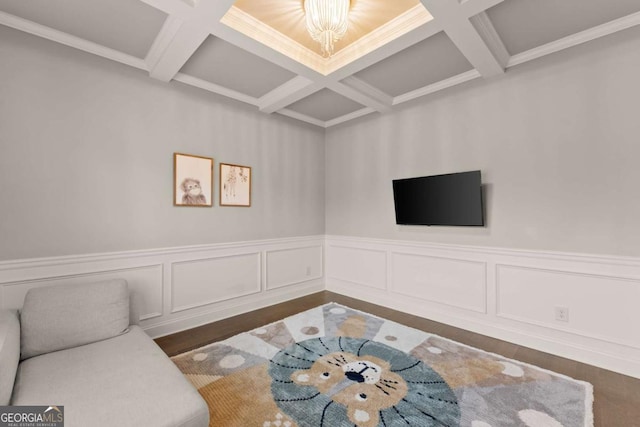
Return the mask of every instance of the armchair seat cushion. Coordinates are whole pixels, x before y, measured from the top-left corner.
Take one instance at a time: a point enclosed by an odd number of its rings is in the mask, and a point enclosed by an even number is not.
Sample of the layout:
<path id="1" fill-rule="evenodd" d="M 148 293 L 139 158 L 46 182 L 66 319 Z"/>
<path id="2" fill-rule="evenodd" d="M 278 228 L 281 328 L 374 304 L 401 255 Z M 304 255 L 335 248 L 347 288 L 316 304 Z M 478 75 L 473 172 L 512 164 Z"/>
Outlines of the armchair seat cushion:
<path id="1" fill-rule="evenodd" d="M 11 405 L 64 405 L 65 420 L 68 427 L 85 426 L 100 427 L 155 426 L 197 426 L 208 425 L 208 410 L 205 402 L 161 349 L 137 326 L 132 326 L 128 332 L 114 338 L 86 345 L 50 353 L 25 360 L 19 366 Z"/>

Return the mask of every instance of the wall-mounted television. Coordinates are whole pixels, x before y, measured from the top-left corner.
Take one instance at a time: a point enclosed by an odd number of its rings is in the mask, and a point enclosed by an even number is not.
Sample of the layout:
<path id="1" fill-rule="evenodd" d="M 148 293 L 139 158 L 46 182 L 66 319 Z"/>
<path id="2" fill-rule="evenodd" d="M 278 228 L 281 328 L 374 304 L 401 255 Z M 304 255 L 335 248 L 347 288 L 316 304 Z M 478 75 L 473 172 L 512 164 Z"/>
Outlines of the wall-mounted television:
<path id="1" fill-rule="evenodd" d="M 430 176 L 393 180 L 393 188 L 396 218 L 396 223 L 403 225 L 479 226 L 484 226 L 484 221 L 481 176 L 481 171 L 472 171 Z"/>

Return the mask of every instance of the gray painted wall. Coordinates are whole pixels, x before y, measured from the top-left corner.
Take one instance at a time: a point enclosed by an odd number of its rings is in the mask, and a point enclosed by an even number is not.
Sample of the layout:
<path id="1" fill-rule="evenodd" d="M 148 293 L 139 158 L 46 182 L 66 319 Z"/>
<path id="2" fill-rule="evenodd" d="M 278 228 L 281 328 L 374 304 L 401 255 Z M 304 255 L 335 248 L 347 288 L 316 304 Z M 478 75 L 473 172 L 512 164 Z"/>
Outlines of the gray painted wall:
<path id="1" fill-rule="evenodd" d="M 475 82 L 422 99 L 392 114 L 362 119 L 327 131 L 326 234 L 514 248 L 640 256 L 640 83 L 640 28 L 634 28 L 509 70 L 505 76 L 486 81 Z M 486 187 L 487 224 L 486 228 L 412 227 L 395 225 L 391 179 L 469 170 L 481 169 Z"/>
<path id="2" fill-rule="evenodd" d="M 0 26 L 0 260 L 176 246 L 318 234 L 333 234 L 502 247 L 640 256 L 640 153 L 638 112 L 640 61 L 640 29 L 633 29 L 509 70 L 506 75 L 489 81 L 478 81 L 416 101 L 391 114 L 365 118 L 324 132 L 281 117 L 264 115 L 246 106 L 175 83 L 167 84 L 149 79 L 145 73 Z M 391 179 L 482 168 L 487 188 L 487 228 L 401 227 L 394 223 Z M 246 164 L 254 167 L 253 208 L 190 209 L 172 207 L 172 153 L 176 151 L 214 157 L 218 161 Z"/>
<path id="3" fill-rule="evenodd" d="M 175 83 L 168 84 L 152 80 L 143 72 L 0 26 L 0 260 L 179 246 L 319 234 L 324 233 L 324 132 L 288 119 L 262 114 L 249 107 Z M 248 208 L 217 207 L 218 192 L 213 193 L 216 200 L 214 208 L 179 208 L 172 205 L 173 151 L 215 157 L 216 182 L 219 161 L 247 165 L 253 168 L 253 207 Z"/>

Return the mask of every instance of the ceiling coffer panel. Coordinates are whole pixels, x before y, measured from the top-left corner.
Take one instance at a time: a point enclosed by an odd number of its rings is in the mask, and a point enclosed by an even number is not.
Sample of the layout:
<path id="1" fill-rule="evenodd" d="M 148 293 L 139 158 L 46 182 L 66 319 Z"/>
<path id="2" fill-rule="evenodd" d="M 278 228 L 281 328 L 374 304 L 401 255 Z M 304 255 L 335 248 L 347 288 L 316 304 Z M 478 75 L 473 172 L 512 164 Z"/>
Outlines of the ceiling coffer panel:
<path id="1" fill-rule="evenodd" d="M 355 76 L 392 96 L 398 96 L 471 70 L 472 66 L 445 34 L 441 32 L 360 72 Z"/>
<path id="2" fill-rule="evenodd" d="M 16 16 L 51 28 L 139 58 L 145 58 L 149 50 L 167 17 L 166 14 L 138 0 L 26 0 L 0 0 L 0 10 Z"/>
<path id="3" fill-rule="evenodd" d="M 258 98 L 297 76 L 296 75 L 272 63 L 243 50 L 220 39 L 210 36 L 206 40 L 183 67 L 181 72 L 253 97 Z"/>

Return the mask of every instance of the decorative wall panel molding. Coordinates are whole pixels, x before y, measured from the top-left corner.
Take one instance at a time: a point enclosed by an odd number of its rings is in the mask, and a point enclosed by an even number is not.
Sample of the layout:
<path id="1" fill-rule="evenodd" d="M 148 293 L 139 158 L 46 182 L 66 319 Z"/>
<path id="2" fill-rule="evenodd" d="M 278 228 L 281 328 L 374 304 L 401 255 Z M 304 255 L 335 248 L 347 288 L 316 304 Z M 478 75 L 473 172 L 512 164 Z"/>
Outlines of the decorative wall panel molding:
<path id="1" fill-rule="evenodd" d="M 235 298 L 261 293 L 261 253 L 255 253 L 243 254 L 217 257 L 198 260 L 177 262 L 171 265 L 172 273 L 172 313 L 183 311 Z"/>
<path id="2" fill-rule="evenodd" d="M 621 327 L 623 325 L 640 325 L 640 311 L 637 306 L 640 299 L 640 280 L 634 280 L 622 277 L 507 265 L 496 265 L 497 305 L 496 316 L 536 325 L 561 330 L 591 338 L 640 349 L 640 336 L 637 332 L 637 328 Z M 549 301 L 556 301 L 556 307 L 565 307 L 569 309 L 569 322 L 557 322 L 554 317 L 554 310 L 550 310 Z M 579 304 L 574 303 L 579 299 Z M 609 303 L 615 301 L 615 305 Z"/>
<path id="3" fill-rule="evenodd" d="M 89 283 L 116 278 L 126 279 L 140 306 L 140 325 L 154 338 L 323 290 L 323 236 L 302 237 L 149 250 L 0 262 L 0 308 L 21 309 L 26 293 L 30 288 L 70 283 Z"/>
<path id="4" fill-rule="evenodd" d="M 266 284 L 267 290 L 277 289 L 309 281 L 322 279 L 324 270 L 323 261 L 323 245 L 315 246 L 267 251 L 265 263 Z"/>
<path id="5" fill-rule="evenodd" d="M 325 249 L 327 258 L 326 283 L 327 290 L 343 294 L 486 335 L 613 370 L 640 378 L 640 335 L 636 332 L 640 320 L 640 258 L 614 257 L 450 245 L 337 236 L 327 236 Z M 568 310 L 568 321 L 557 320 L 557 308 Z"/>
<path id="6" fill-rule="evenodd" d="M 462 259 L 427 256 L 415 253 L 391 252 L 392 272 L 392 291 L 407 296 L 421 295 L 426 300 L 482 313 L 486 313 L 486 262 L 471 261 Z"/>
<path id="7" fill-rule="evenodd" d="M 386 250 L 374 250 L 364 247 L 357 248 L 335 244 L 327 254 L 327 274 L 331 277 L 341 281 L 368 287 L 372 287 L 383 290 L 387 288 L 387 255 Z"/>

